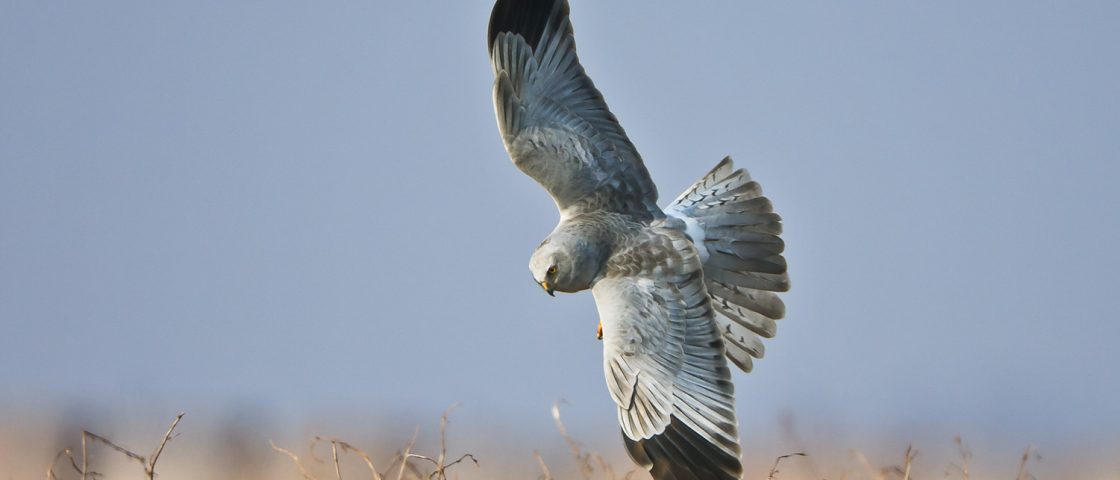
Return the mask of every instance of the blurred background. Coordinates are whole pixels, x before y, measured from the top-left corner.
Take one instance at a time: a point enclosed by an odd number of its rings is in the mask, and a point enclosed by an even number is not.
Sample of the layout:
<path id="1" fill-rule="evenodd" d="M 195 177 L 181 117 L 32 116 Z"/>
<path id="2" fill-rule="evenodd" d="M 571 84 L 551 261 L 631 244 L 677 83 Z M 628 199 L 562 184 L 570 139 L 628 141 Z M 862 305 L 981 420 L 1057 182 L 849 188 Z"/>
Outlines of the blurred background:
<path id="1" fill-rule="evenodd" d="M 164 478 L 297 478 L 298 472 L 267 445 L 271 439 L 302 454 L 314 434 L 343 437 L 385 462 L 419 429 L 417 447 L 433 454 L 441 411 L 456 403 L 447 431 L 449 454 L 475 453 L 482 464 L 456 467 L 461 478 L 531 478 L 541 472 L 532 452 L 539 451 L 560 479 L 577 475 L 548 410 L 558 400 L 570 433 L 624 472 L 629 469 L 602 376 L 595 307 L 589 294 L 549 298 L 529 278 L 527 258 L 558 220 L 547 194 L 510 164 L 495 129 L 485 36 L 490 0 L 410 2 L 57 2 L 6 0 L 0 4 L 0 478 L 40 477 L 57 450 L 77 445 L 83 427 L 144 451 L 154 448 L 175 413 L 187 413 L 164 457 Z M 1120 478 L 1120 372 L 1117 360 L 1120 221 L 1115 183 L 1120 176 L 1120 4 L 1108 1 L 774 2 L 749 1 L 667 2 L 571 0 L 582 61 L 640 151 L 666 203 L 728 153 L 752 172 L 783 216 L 793 290 L 785 297 L 789 312 L 752 374 L 734 374 L 748 477 L 764 477 L 776 455 L 804 450 L 812 456 L 783 463 L 784 478 L 852 478 L 900 461 L 912 443 L 925 478 L 941 476 L 961 459 L 952 439 L 959 434 L 974 452 L 974 478 L 1012 477 L 1025 447 L 1038 446 L 1031 472 L 1052 478 Z"/>

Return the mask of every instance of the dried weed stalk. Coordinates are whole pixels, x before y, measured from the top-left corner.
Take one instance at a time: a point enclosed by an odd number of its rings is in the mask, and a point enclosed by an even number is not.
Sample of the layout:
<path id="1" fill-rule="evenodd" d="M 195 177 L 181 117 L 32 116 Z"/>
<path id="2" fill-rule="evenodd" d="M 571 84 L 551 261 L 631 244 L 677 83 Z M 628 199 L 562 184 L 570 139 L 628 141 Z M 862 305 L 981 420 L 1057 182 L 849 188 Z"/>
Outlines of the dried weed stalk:
<path id="1" fill-rule="evenodd" d="M 557 429 L 562 437 L 568 445 L 577 464 L 581 478 L 585 480 L 590 480 L 594 472 L 594 468 L 591 463 L 592 454 L 583 452 L 581 446 L 569 434 L 561 418 L 559 406 L 561 402 L 555 402 L 551 409 L 551 414 Z"/>
<path id="2" fill-rule="evenodd" d="M 446 410 L 441 416 L 440 425 L 440 449 L 438 457 L 434 459 L 423 455 L 413 454 L 406 455 L 406 458 L 416 458 L 430 462 L 434 465 L 435 469 L 428 477 L 430 479 L 447 480 L 446 470 L 451 467 L 469 459 L 477 466 L 479 462 L 472 454 L 468 453 L 449 463 L 445 463 L 446 459 L 446 427 L 449 415 L 458 405 L 453 405 Z"/>
<path id="3" fill-rule="evenodd" d="M 953 441 L 957 446 L 961 461 L 960 465 L 955 464 L 951 464 L 950 468 L 957 471 L 961 476 L 962 480 L 969 480 L 969 463 L 972 457 L 972 453 L 960 436 L 956 436 Z M 946 476 L 951 475 L 947 471 Z"/>
<path id="4" fill-rule="evenodd" d="M 802 452 L 798 452 L 780 456 L 776 458 L 767 478 L 769 480 L 774 480 L 779 472 L 778 468 L 781 461 L 788 458 L 797 456 L 798 457 L 807 457 L 808 455 Z"/>
<path id="5" fill-rule="evenodd" d="M 541 480 L 554 480 L 552 474 L 539 452 L 534 451 L 534 455 L 537 460 L 540 467 L 542 471 L 542 476 L 538 478 Z"/>
<path id="6" fill-rule="evenodd" d="M 147 456 L 140 455 L 118 445 L 109 439 L 86 430 L 82 431 L 81 443 L 82 447 L 82 460 L 80 466 L 68 448 L 57 453 L 47 471 L 47 480 L 55 480 L 59 479 L 54 470 L 55 466 L 60 458 L 65 455 L 69 459 L 71 467 L 77 472 L 82 480 L 86 480 L 105 476 L 90 469 L 89 442 L 93 440 L 103 444 L 132 460 L 136 461 L 143 466 L 145 477 L 149 480 L 154 480 L 156 474 L 155 470 L 156 464 L 168 442 L 173 438 L 174 431 L 185 413 L 179 413 L 172 421 L 162 440 L 152 453 Z"/>
<path id="7" fill-rule="evenodd" d="M 561 418 L 560 409 L 562 400 L 553 404 L 551 414 L 558 431 L 567 444 L 577 464 L 581 478 L 585 480 L 590 480 L 595 472 L 595 466 L 592 462 L 593 459 L 605 476 L 611 480 L 616 480 L 617 476 L 612 466 L 599 454 L 584 450 L 579 443 L 569 433 Z M 545 478 L 552 479 L 551 474 L 539 454 L 535 454 L 545 474 Z M 628 480 L 638 473 L 639 469 L 635 468 L 629 471 L 623 476 L 623 480 Z"/>
<path id="8" fill-rule="evenodd" d="M 913 461 L 917 454 L 917 451 L 913 447 L 913 445 L 908 445 L 904 455 L 904 463 L 902 469 L 902 480 L 909 480 Z"/>
<path id="9" fill-rule="evenodd" d="M 431 480 L 447 480 L 447 473 L 450 468 L 463 462 L 469 460 L 478 465 L 478 461 L 473 454 L 467 453 L 453 461 L 447 462 L 446 431 L 449 414 L 454 409 L 454 405 L 442 414 L 440 424 L 440 452 L 435 458 L 428 456 L 414 453 L 413 449 L 420 429 L 415 430 L 410 440 L 403 450 L 396 455 L 388 467 L 388 471 L 396 470 L 396 480 L 426 479 Z M 329 461 L 333 469 L 335 480 L 343 480 L 343 473 L 340 459 L 342 455 L 348 453 L 358 456 L 368 468 L 371 480 L 386 480 L 387 477 L 379 472 L 369 454 L 348 442 L 335 438 L 315 436 L 310 443 L 309 450 L 312 459 L 318 463 L 328 463 L 316 456 L 316 449 L 320 443 L 326 443 L 330 445 L 331 456 Z M 270 442 L 274 450 L 290 458 L 297 468 L 304 480 L 319 480 L 295 453 L 277 446 Z M 408 461 L 414 459 L 432 463 L 434 471 L 425 474 Z"/>
<path id="10" fill-rule="evenodd" d="M 366 465 L 371 475 L 371 480 L 384 480 L 384 476 L 379 473 L 372 460 L 369 454 L 347 442 L 339 439 L 316 436 L 312 441 L 311 447 L 312 456 L 314 457 L 315 448 L 319 442 L 329 442 L 331 446 L 332 459 L 335 469 L 336 479 L 341 480 L 342 476 L 339 464 L 339 450 L 343 453 L 351 453 L 359 457 Z"/>
<path id="11" fill-rule="evenodd" d="M 1041 461 L 1041 456 L 1038 452 L 1037 448 L 1033 445 L 1028 445 L 1028 446 L 1023 453 L 1020 460 L 1018 472 L 1015 480 L 1035 480 L 1035 477 L 1027 471 L 1027 466 L 1030 460 L 1033 459 L 1037 461 Z"/>

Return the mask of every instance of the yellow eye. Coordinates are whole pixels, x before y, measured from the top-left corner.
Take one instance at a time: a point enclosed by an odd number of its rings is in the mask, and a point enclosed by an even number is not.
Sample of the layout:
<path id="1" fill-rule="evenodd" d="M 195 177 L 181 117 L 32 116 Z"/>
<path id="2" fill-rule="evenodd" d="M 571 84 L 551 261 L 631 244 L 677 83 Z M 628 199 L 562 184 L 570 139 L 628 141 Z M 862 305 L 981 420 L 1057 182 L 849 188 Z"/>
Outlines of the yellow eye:
<path id="1" fill-rule="evenodd" d="M 555 265 L 548 268 L 547 273 L 549 275 L 555 275 L 557 272 L 557 268 Z"/>

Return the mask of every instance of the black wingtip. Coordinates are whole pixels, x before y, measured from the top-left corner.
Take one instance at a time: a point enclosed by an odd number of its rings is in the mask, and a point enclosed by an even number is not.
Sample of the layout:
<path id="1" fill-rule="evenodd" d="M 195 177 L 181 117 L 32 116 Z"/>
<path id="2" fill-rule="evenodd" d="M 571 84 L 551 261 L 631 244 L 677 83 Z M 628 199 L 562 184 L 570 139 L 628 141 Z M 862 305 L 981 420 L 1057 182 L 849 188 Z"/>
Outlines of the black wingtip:
<path id="1" fill-rule="evenodd" d="M 498 0 L 493 8 L 488 31 L 488 49 L 492 51 L 495 40 L 500 33 L 507 32 L 514 34 L 521 35 L 535 51 L 551 18 L 558 17 L 562 18 L 568 14 L 568 0 Z"/>
<path id="2" fill-rule="evenodd" d="M 650 438 L 636 441 L 628 439 L 624 432 L 623 437 L 628 453 L 637 464 L 649 470 L 655 480 L 738 480 L 742 474 L 742 467 L 739 459 L 701 437 L 673 416 L 669 426 L 661 433 Z"/>

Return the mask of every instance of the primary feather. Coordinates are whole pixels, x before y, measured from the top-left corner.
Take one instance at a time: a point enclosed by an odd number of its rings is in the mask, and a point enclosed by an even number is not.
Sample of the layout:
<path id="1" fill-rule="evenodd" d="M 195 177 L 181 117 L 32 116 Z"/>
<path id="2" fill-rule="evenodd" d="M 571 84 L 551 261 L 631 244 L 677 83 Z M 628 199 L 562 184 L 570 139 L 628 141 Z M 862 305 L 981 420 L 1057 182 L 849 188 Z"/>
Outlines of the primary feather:
<path id="1" fill-rule="evenodd" d="M 648 218 L 660 217 L 662 213 L 656 204 L 657 192 L 639 155 L 578 60 L 566 0 L 499 0 L 493 9 L 488 38 L 495 77 L 494 100 L 499 129 L 507 150 L 517 167 L 541 184 L 551 195 L 563 215 L 570 216 L 583 212 L 605 210 Z"/>

